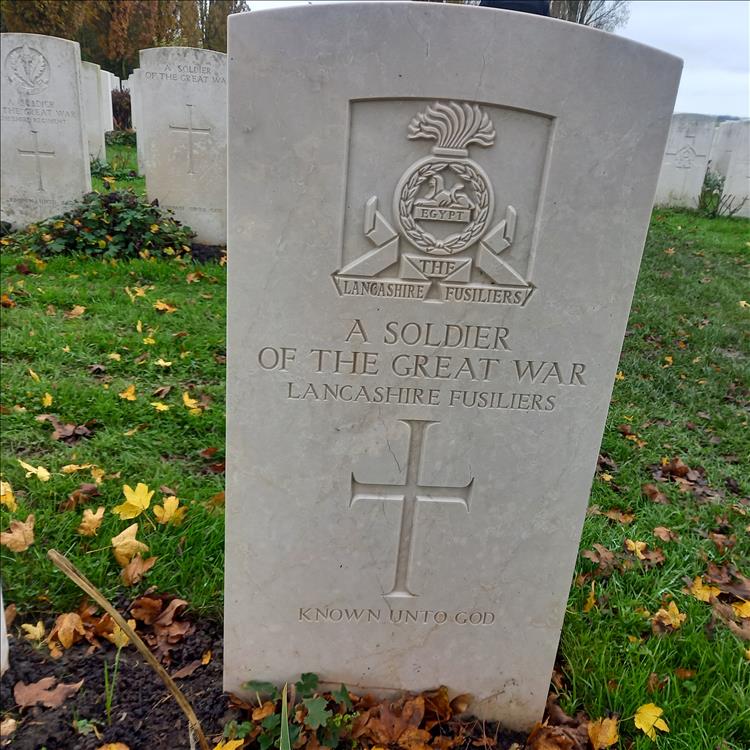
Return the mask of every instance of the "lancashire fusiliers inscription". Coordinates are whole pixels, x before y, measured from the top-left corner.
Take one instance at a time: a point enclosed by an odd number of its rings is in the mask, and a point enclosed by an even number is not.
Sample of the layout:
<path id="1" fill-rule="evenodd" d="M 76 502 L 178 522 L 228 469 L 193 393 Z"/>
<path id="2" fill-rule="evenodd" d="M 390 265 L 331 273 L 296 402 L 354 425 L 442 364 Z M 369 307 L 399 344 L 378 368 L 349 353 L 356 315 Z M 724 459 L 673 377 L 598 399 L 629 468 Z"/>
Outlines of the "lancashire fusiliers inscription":
<path id="1" fill-rule="evenodd" d="M 330 683 L 380 693 L 440 686 L 475 695 L 472 712 L 524 729 L 542 717 L 580 536 L 681 67 L 677 59 L 612 35 L 533 15 L 449 4 L 364 2 L 254 12 L 229 18 L 228 248 L 229 266 L 225 648 L 225 688 L 239 693 L 248 678 L 285 683 L 308 669 Z M 169 114 L 170 136 L 184 150 L 192 142 L 197 155 L 209 124 L 183 108 Z"/>

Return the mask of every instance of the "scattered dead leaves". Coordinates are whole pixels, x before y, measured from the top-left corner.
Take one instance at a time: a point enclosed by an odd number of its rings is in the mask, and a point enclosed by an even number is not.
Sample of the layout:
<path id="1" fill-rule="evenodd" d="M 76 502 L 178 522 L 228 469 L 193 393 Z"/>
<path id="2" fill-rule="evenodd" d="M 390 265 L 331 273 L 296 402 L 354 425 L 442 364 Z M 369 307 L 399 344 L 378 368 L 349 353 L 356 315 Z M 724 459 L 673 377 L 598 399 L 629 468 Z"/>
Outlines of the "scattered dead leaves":
<path id="1" fill-rule="evenodd" d="M 24 552 L 34 543 L 34 524 L 35 518 L 33 514 L 29 514 L 24 522 L 17 520 L 10 521 L 9 531 L 0 532 L 0 545 L 5 546 L 13 552 Z"/>
<path id="2" fill-rule="evenodd" d="M 71 696 L 75 694 L 83 685 L 83 680 L 77 683 L 66 684 L 62 683 L 56 684 L 57 680 L 54 676 L 47 676 L 34 683 L 27 684 L 20 680 L 14 687 L 13 694 L 18 706 L 22 708 L 28 708 L 36 705 L 40 705 L 50 708 L 58 708 Z"/>
<path id="3" fill-rule="evenodd" d="M 154 566 L 158 558 L 153 556 L 144 560 L 140 554 L 136 554 L 125 567 L 121 570 L 121 578 L 125 586 L 132 586 L 140 582 L 145 574 Z"/>
<path id="4" fill-rule="evenodd" d="M 83 438 L 87 438 L 91 437 L 98 424 L 97 420 L 92 419 L 81 425 L 76 425 L 73 423 L 61 423 L 57 415 L 53 414 L 41 414 L 36 417 L 37 422 L 50 422 L 54 428 L 50 438 L 72 445 L 76 443 Z"/>

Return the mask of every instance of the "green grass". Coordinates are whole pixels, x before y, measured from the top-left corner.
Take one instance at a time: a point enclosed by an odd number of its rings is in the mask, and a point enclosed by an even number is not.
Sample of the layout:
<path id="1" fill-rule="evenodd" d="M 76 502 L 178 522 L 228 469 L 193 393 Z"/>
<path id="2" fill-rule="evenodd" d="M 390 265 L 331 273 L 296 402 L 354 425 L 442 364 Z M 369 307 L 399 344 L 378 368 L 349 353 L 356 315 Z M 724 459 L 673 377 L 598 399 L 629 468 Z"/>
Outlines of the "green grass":
<path id="1" fill-rule="evenodd" d="M 223 456 L 225 269 L 214 265 L 201 268 L 206 277 L 188 285 L 186 275 L 197 267 L 175 261 L 102 262 L 56 257 L 40 273 L 24 277 L 14 269 L 24 257 L 1 255 L 2 288 L 17 305 L 3 311 L 2 471 L 4 479 L 12 483 L 20 508 L 12 515 L 2 507 L 0 527 L 7 529 L 10 519 L 36 515 L 36 541 L 26 553 L 1 552 L 5 595 L 26 616 L 64 611 L 77 605 L 79 593 L 43 556 L 49 546 L 62 551 L 111 598 L 139 592 L 151 585 L 180 594 L 200 613 L 220 617 L 223 579 L 223 514 L 204 505 L 223 486 L 223 476 L 206 468 Z M 591 586 L 572 586 L 561 642 L 561 667 L 567 679 L 560 703 L 570 713 L 583 709 L 595 718 L 616 712 L 621 718 L 621 748 L 685 750 L 746 750 L 750 745 L 750 666 L 743 643 L 720 622 L 711 630 L 711 607 L 683 592 L 683 578 L 703 574 L 709 561 L 733 562 L 748 575 L 750 507 L 740 501 L 750 493 L 748 414 L 750 309 L 739 303 L 750 300 L 748 222 L 735 219 L 708 220 L 691 213 L 660 211 L 654 215 L 623 352 L 602 448 L 619 465 L 610 482 L 595 478 L 591 501 L 602 509 L 632 510 L 636 520 L 625 526 L 593 514 L 585 522 L 581 551 L 597 543 L 621 551 L 626 537 L 664 549 L 666 562 L 648 571 L 638 566 L 595 581 L 596 607 L 582 611 Z M 132 522 L 119 520 L 110 510 L 122 501 L 122 485 L 144 482 L 157 491 L 152 503 L 161 502 L 160 485 L 173 487 L 189 509 L 181 527 L 161 526 L 141 517 L 139 536 L 160 559 L 141 585 L 124 591 L 108 541 Z M 707 503 L 669 483 L 662 486 L 671 504 L 658 506 L 642 496 L 641 484 L 651 481 L 650 466 L 675 456 L 705 469 L 709 485 L 724 496 Z M 82 538 L 76 532 L 81 510 L 60 512 L 58 507 L 90 474 L 60 474 L 63 465 L 94 463 L 107 471 L 99 496 L 85 507 L 107 507 L 97 538 Z M 71 446 L 50 439 L 51 427 L 35 420 L 41 413 L 55 413 L 65 422 L 100 421 L 94 436 Z M 662 707 L 671 732 L 654 743 L 632 725 L 636 708 L 651 701 Z M 671 598 L 688 619 L 675 633 L 653 637 L 642 608 L 653 613 Z M 708 535 L 720 515 L 736 537 L 736 545 L 721 554 Z M 181 400 L 185 391 L 195 398 L 205 393 L 214 400 L 200 416 L 191 415 Z M 154 388 L 170 384 L 169 411 L 157 412 L 150 404 Z M 52 471 L 49 483 L 26 477 L 17 458 Z M 652 534 L 655 526 L 667 526 L 680 536 L 679 542 L 661 542 Z M 646 686 L 651 673 L 670 678 L 662 689 L 650 695 Z M 617 428 L 628 423 L 645 444 L 626 439 Z M 176 313 L 158 313 L 152 306 L 159 299 L 177 306 Z M 87 307 L 83 316 L 66 320 L 63 314 L 77 304 Z M 132 303 L 124 288 L 152 286 Z M 138 400 L 128 402 L 117 395 L 134 383 Z M 592 572 L 594 564 L 580 557 L 575 575 Z M 726 489 L 727 477 L 740 483 L 741 498 Z M 693 679 L 678 680 L 676 668 L 695 670 Z M 198 455 L 207 446 L 220 449 L 210 461 Z M 88 371 L 93 363 L 107 367 L 102 378 Z M 54 396 L 51 407 L 41 405 L 45 392 Z M 173 363 L 166 369 L 154 364 L 159 357 Z M 153 346 L 142 342 L 153 328 Z"/>
<path id="2" fill-rule="evenodd" d="M 107 164 L 114 168 L 130 169 L 138 172 L 136 149 L 132 146 L 116 145 L 107 145 Z M 135 178 L 124 178 L 116 180 L 114 188 L 119 190 L 129 188 L 139 195 L 146 195 L 145 178 L 140 175 Z M 105 184 L 101 177 L 92 176 L 92 189 L 99 192 L 106 192 Z"/>

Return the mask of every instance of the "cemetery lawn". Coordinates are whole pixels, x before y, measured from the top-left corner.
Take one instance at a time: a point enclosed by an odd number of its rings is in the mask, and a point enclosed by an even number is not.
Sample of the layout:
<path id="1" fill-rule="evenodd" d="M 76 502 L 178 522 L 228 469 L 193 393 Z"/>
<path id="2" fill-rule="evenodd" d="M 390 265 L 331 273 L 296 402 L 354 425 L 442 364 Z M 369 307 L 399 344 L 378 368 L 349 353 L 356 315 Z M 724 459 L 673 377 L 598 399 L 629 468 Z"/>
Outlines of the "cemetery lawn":
<path id="1" fill-rule="evenodd" d="M 584 709 L 592 718 L 619 715 L 621 746 L 641 750 L 656 746 L 632 721 L 638 707 L 651 702 L 660 707 L 671 732 L 659 732 L 658 747 L 673 750 L 746 750 L 750 745 L 750 645 L 741 597 L 722 593 L 722 601 L 703 601 L 685 590 L 688 580 L 731 589 L 734 566 L 747 576 L 750 557 L 749 386 L 748 346 L 750 315 L 748 221 L 702 218 L 689 212 L 655 211 L 631 315 L 581 545 L 596 561 L 580 554 L 563 627 L 556 687 L 562 708 L 571 714 Z M 18 509 L 1 506 L 0 529 L 35 515 L 34 541 L 25 552 L 0 548 L 5 599 L 18 607 L 16 626 L 77 608 L 80 592 L 46 560 L 50 546 L 66 554 L 111 600 L 122 602 L 153 586 L 187 599 L 195 615 L 219 620 L 222 608 L 225 270 L 217 264 L 198 266 L 174 260 L 112 262 L 56 257 L 41 268 L 26 256 L 0 255 L 4 301 L 2 348 L 2 474 L 12 487 Z M 109 541 L 133 523 L 156 561 L 141 583 L 124 589 Z M 121 520 L 112 510 L 123 502 L 123 484 L 135 488 L 140 481 L 155 491 L 149 510 L 131 520 Z M 181 525 L 161 524 L 152 509 L 173 493 L 187 509 Z M 53 440 L 53 425 L 37 417 L 52 413 L 64 424 L 87 425 L 91 435 Z M 77 534 L 83 508 L 106 508 L 96 537 Z M 61 509 L 84 483 L 98 493 L 71 510 Z M 19 459 L 38 472 L 28 476 Z M 471 684 L 453 687 L 471 692 Z"/>
<path id="2" fill-rule="evenodd" d="M 107 176 L 115 176 L 115 181 L 113 188 L 118 190 L 129 189 L 139 195 L 146 195 L 145 178 L 141 174 L 135 177 L 125 176 L 118 176 L 130 171 L 138 173 L 137 158 L 137 152 L 135 146 L 108 144 L 106 148 L 107 152 L 107 164 L 109 168 L 102 176 L 92 175 L 92 189 L 99 192 L 106 192 L 107 188 L 102 177 Z"/>

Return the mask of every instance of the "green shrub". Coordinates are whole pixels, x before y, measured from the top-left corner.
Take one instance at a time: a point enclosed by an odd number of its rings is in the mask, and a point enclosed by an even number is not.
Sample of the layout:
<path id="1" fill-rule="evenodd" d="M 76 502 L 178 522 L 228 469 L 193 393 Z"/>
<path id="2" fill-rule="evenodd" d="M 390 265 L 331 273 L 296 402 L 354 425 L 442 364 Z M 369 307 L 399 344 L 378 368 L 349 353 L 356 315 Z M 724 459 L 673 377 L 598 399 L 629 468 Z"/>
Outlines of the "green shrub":
<path id="1" fill-rule="evenodd" d="M 109 164 L 98 159 L 92 159 L 90 163 L 91 176 L 100 178 L 111 177 L 115 178 L 116 180 L 133 179 L 138 177 L 137 172 L 129 166 L 126 159 L 121 157 L 113 157 Z"/>
<path id="2" fill-rule="evenodd" d="M 190 242 L 195 233 L 174 218 L 171 212 L 160 208 L 157 202 L 150 203 L 130 191 L 115 191 L 104 193 L 89 193 L 69 212 L 29 226 L 4 238 L 3 242 L 9 249 L 35 253 L 40 256 L 53 256 L 57 254 L 84 254 L 92 257 L 113 258 L 124 258 L 160 256 L 183 256 L 190 253 Z"/>
<path id="3" fill-rule="evenodd" d="M 125 145 L 135 147 L 137 138 L 135 130 L 130 129 L 119 130 L 109 131 L 105 133 L 105 139 L 106 145 Z"/>

